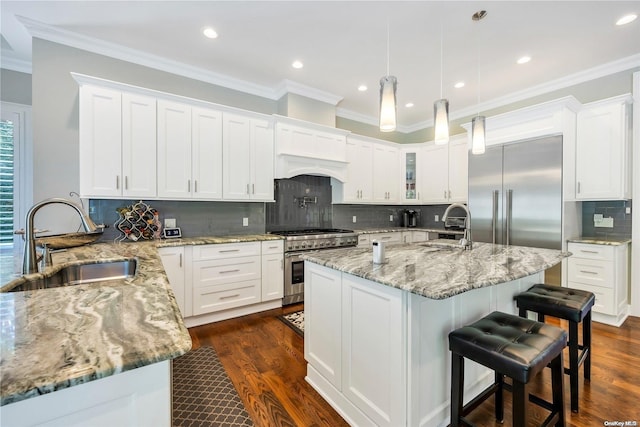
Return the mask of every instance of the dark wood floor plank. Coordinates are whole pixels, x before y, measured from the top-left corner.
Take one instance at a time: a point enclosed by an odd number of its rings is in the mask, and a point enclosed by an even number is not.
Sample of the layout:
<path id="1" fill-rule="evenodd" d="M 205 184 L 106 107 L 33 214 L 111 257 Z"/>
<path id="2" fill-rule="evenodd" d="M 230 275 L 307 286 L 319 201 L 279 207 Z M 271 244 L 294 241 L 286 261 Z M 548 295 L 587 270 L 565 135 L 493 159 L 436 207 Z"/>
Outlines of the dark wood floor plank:
<path id="1" fill-rule="evenodd" d="M 347 426 L 346 422 L 320 396 L 305 380 L 304 340 L 278 319 L 278 315 L 302 309 L 301 304 L 190 329 L 194 347 L 212 344 L 257 427 L 288 426 Z M 570 411 L 569 378 L 565 376 L 565 400 L 567 427 L 603 426 L 606 421 L 640 421 L 640 318 L 630 317 L 621 328 L 593 322 L 592 380 L 586 383 L 581 375 L 579 384 L 580 398 L 580 412 L 576 414 Z M 493 399 L 489 399 L 470 415 L 468 419 L 480 427 L 498 426 L 493 417 Z M 548 369 L 531 384 L 531 391 L 550 400 L 551 377 Z M 530 404 L 528 426 L 538 425 L 549 413 Z M 511 426 L 511 395 L 505 393 L 505 426 Z M 548 322 L 566 328 L 566 322 L 548 317 Z M 564 363 L 568 366 L 568 354 Z"/>

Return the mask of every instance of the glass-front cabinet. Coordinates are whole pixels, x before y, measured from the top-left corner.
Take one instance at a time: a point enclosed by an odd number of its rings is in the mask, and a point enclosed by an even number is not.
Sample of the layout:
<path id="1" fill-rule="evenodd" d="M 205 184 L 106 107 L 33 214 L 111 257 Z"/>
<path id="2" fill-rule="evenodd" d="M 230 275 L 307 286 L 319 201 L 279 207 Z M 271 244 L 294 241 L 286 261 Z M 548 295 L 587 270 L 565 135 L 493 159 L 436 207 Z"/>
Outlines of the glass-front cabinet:
<path id="1" fill-rule="evenodd" d="M 416 146 L 404 147 L 403 146 L 401 162 L 402 160 L 403 177 L 402 184 L 402 198 L 404 203 L 420 203 L 420 190 L 419 179 L 421 179 L 421 172 L 418 167 L 420 160 L 421 150 L 422 150 L 421 146 L 415 145 Z"/>

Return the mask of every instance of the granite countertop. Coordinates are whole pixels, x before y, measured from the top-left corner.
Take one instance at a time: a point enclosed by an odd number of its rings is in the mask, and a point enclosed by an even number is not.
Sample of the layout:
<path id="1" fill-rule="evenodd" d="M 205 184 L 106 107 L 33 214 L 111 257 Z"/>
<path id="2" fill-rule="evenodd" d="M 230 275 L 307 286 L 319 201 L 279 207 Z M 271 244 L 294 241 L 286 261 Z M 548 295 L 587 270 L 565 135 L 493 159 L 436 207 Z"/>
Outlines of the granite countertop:
<path id="1" fill-rule="evenodd" d="M 632 239 L 623 237 L 585 237 L 581 237 L 572 239 L 568 239 L 567 242 L 574 243 L 594 244 L 603 245 L 609 245 L 614 246 L 623 245 L 631 243 Z"/>
<path id="2" fill-rule="evenodd" d="M 54 267 L 32 276 L 39 277 L 50 274 L 70 263 L 99 260 L 104 262 L 129 258 L 137 258 L 137 272 L 134 278 L 33 291 L 0 293 L 0 405 L 4 405 L 177 357 L 190 350 L 192 345 L 156 247 L 228 243 L 282 239 L 273 235 L 247 235 L 243 236 L 207 237 L 116 244 L 100 243 L 74 248 L 52 254 Z M 7 289 L 24 280 L 18 278 L 4 285 L 1 289 Z"/>
<path id="3" fill-rule="evenodd" d="M 475 242 L 472 251 L 467 251 L 452 243 L 439 241 L 416 244 L 396 245 L 386 245 L 386 263 L 380 265 L 372 263 L 372 250 L 368 248 L 349 248 L 321 251 L 302 255 L 303 259 L 369 280 L 417 294 L 432 299 L 444 299 L 471 290 L 510 281 L 536 273 L 557 264 L 571 254 L 557 250 L 513 246 L 506 246 Z"/>
<path id="4" fill-rule="evenodd" d="M 393 232 L 416 231 L 424 231 L 428 232 L 441 233 L 458 234 L 463 235 L 465 231 L 450 230 L 446 230 L 443 228 L 433 228 L 411 227 L 390 227 L 388 228 L 357 229 L 353 231 L 359 234 L 369 234 L 384 233 Z"/>

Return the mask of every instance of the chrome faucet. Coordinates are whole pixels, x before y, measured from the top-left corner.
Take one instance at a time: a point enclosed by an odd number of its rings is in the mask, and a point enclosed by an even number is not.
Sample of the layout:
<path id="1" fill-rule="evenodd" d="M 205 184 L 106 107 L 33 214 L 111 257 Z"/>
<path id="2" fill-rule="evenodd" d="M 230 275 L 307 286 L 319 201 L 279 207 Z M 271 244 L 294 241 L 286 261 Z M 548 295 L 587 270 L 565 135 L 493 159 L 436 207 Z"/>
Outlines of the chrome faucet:
<path id="1" fill-rule="evenodd" d="M 36 248 L 34 224 L 34 217 L 38 210 L 47 205 L 54 204 L 62 204 L 70 206 L 78 213 L 81 218 L 83 226 L 86 232 L 97 232 L 99 228 L 82 208 L 73 202 L 62 198 L 51 198 L 42 201 L 32 206 L 26 214 L 25 248 L 23 262 L 23 274 L 38 273 L 38 261 L 36 252 Z"/>
<path id="2" fill-rule="evenodd" d="M 465 250 L 471 250 L 473 242 L 472 243 L 471 224 L 471 216 L 469 208 L 465 204 L 459 203 L 453 203 L 448 206 L 444 213 L 441 220 L 445 223 L 451 210 L 455 208 L 459 208 L 463 209 L 466 213 L 465 228 L 463 238 L 460 242 L 462 246 L 464 246 Z"/>

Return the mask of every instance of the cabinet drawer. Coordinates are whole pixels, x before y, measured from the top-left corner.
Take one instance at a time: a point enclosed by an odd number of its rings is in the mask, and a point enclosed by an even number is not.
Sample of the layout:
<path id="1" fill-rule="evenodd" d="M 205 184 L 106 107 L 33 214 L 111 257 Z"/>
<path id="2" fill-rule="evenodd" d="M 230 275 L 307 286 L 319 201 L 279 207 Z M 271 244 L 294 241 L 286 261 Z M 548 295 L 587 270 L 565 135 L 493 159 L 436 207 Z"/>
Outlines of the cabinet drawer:
<path id="1" fill-rule="evenodd" d="M 425 231 L 412 231 L 411 234 L 411 242 L 413 243 L 420 242 L 424 242 L 429 240 L 429 233 Z"/>
<path id="2" fill-rule="evenodd" d="M 261 249 L 260 242 L 248 242 L 244 243 L 215 244 L 211 245 L 198 245 L 193 247 L 193 261 L 220 259 L 230 258 L 235 257 L 252 256 L 261 254 Z"/>
<path id="3" fill-rule="evenodd" d="M 262 241 L 262 255 L 273 254 L 283 254 L 284 250 L 284 240 L 274 240 L 272 241 Z"/>
<path id="4" fill-rule="evenodd" d="M 209 286 L 193 289 L 193 315 L 199 315 L 247 305 L 260 302 L 260 296 L 261 292 L 260 279 L 258 279 L 217 286 Z"/>
<path id="5" fill-rule="evenodd" d="M 358 238 L 358 246 L 361 247 L 367 247 L 370 245 L 371 241 L 370 235 L 366 234 L 367 235 L 359 235 Z"/>
<path id="6" fill-rule="evenodd" d="M 614 254 L 614 246 L 591 244 L 568 243 L 568 251 L 574 255 L 569 259 L 578 258 L 582 258 L 602 260 L 613 260 Z"/>
<path id="7" fill-rule="evenodd" d="M 613 290 L 596 286 L 575 282 L 568 281 L 568 288 L 578 289 L 594 293 L 595 297 L 595 302 L 592 310 L 599 313 L 612 315 L 616 315 L 615 304 Z"/>
<path id="8" fill-rule="evenodd" d="M 392 232 L 388 233 L 378 233 L 371 235 L 371 241 L 375 240 L 380 241 L 387 243 L 401 243 L 402 241 L 402 232 Z"/>
<path id="9" fill-rule="evenodd" d="M 260 279 L 261 275 L 261 257 L 257 256 L 217 260 L 193 262 L 193 287 L 203 287 L 256 279 Z"/>
<path id="10" fill-rule="evenodd" d="M 568 263 L 568 281 L 577 282 L 605 288 L 614 288 L 614 279 L 613 262 L 609 261 L 604 261 L 592 259 L 584 259 L 570 257 Z"/>

